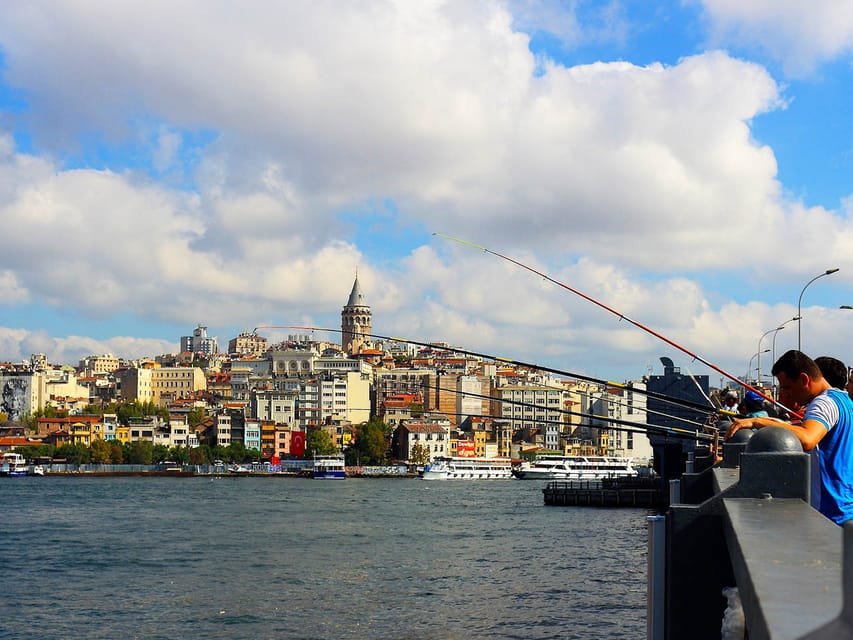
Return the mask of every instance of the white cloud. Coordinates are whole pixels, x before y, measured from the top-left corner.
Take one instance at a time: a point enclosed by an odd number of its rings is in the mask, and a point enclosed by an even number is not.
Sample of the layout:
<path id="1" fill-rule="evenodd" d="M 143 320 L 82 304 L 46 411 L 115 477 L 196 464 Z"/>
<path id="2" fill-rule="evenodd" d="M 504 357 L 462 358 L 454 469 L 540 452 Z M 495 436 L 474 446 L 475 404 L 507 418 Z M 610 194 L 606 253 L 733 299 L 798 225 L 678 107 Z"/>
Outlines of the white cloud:
<path id="1" fill-rule="evenodd" d="M 853 50 L 853 5 L 835 0 L 814 0 L 807 2 L 796 0 L 752 0 L 745 2 L 738 0 L 702 0 L 712 24 L 714 38 L 719 42 L 733 41 L 750 48 L 759 47 L 783 63 L 788 73 L 797 76 L 809 73 L 819 64 L 841 56 L 848 58 Z"/>
<path id="2" fill-rule="evenodd" d="M 72 305 L 99 317 L 120 310 L 167 322 L 251 328 L 259 324 L 289 324 L 292 318 L 334 323 L 358 269 L 381 329 L 469 343 L 473 335 L 485 348 L 530 352 L 533 344 L 544 356 L 596 358 L 596 349 L 656 354 L 654 340 L 586 302 L 503 262 L 399 230 L 442 231 L 495 246 L 617 307 L 623 313 L 728 357 L 745 347 L 723 333 L 737 328 L 696 280 L 706 270 L 746 269 L 754 278 L 799 277 L 832 264 L 853 275 L 853 237 L 847 216 L 786 201 L 777 179 L 774 152 L 750 137 L 750 120 L 783 105 L 779 86 L 763 67 L 714 51 L 684 59 L 674 66 L 600 63 L 568 68 L 550 62 L 539 68 L 507 7 L 497 2 L 242 3 L 239 9 L 205 2 L 79 5 L 32 0 L 5 4 L 0 29 L 7 81 L 26 92 L 36 149 L 50 151 L 37 156 L 18 151 L 7 134 L 0 137 L 0 211 L 6 248 L 0 256 L 0 290 L 13 300 Z M 154 176 L 116 166 L 72 169 L 62 163 L 92 131 L 105 144 L 141 141 Z M 179 165 L 192 131 L 212 133 L 192 166 Z M 156 174 L 196 169 L 192 191 L 176 188 Z M 371 215 L 372 203 L 388 201 L 399 211 L 393 219 Z M 779 259 L 792 245 L 801 250 L 797 260 Z M 776 322 L 768 309 L 755 323 Z M 71 353 L 70 342 L 52 346 Z"/>

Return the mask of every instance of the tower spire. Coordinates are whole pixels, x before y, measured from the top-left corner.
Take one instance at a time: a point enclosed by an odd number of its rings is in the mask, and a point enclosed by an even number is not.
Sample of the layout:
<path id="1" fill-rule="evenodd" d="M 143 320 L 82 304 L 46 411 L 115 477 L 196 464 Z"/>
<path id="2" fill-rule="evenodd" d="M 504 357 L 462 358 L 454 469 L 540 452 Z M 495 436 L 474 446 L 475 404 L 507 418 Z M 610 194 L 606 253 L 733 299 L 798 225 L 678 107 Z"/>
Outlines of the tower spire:
<path id="1" fill-rule="evenodd" d="M 354 354 L 361 351 L 371 332 L 371 310 L 367 304 L 358 279 L 357 269 L 352 289 L 347 303 L 344 307 L 341 314 L 342 339 L 341 344 L 342 350 L 350 354 Z"/>

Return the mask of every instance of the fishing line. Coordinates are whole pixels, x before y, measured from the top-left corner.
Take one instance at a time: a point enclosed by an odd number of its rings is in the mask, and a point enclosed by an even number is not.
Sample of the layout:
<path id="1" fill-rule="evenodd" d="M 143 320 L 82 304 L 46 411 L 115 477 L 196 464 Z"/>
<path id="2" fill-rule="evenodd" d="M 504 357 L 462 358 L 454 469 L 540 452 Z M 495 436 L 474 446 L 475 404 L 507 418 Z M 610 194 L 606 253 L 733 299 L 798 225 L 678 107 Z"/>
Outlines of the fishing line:
<path id="1" fill-rule="evenodd" d="M 433 389 L 453 393 L 458 395 L 471 397 L 557 413 L 582 417 L 632 427 L 642 432 L 650 430 L 659 430 L 671 435 L 680 434 L 684 438 L 692 438 L 712 440 L 714 436 L 693 430 L 683 429 L 645 423 L 639 423 L 590 413 L 578 412 L 561 408 L 548 408 L 537 404 L 524 401 L 493 397 L 468 391 L 461 391 L 430 386 L 423 383 L 422 388 Z M 515 418 L 511 416 L 502 416 L 497 420 L 512 422 L 526 422 L 530 423 L 543 422 L 550 422 L 560 424 L 568 427 L 577 426 L 584 426 L 592 428 L 608 430 L 609 426 L 581 425 L 574 425 L 559 421 L 524 418 Z M 693 423 L 704 428 L 705 424 Z M 620 428 L 612 427 L 616 430 L 625 430 Z"/>
<path id="2" fill-rule="evenodd" d="M 694 410 L 705 414 L 722 413 L 737 415 L 732 412 L 710 408 L 703 404 L 653 391 L 636 387 L 631 384 L 605 380 L 581 374 L 509 358 L 451 346 L 437 346 L 436 344 L 404 338 L 364 332 L 360 334 L 374 338 L 415 345 L 433 349 L 439 349 L 472 356 L 507 364 L 555 374 L 579 380 L 631 391 L 671 404 Z M 252 331 L 256 332 L 260 329 L 285 329 L 309 331 L 322 331 L 341 334 L 344 330 L 331 328 L 297 325 L 259 325 Z"/>
<path id="3" fill-rule="evenodd" d="M 533 273 L 554 284 L 584 299 L 617 316 L 620 320 L 624 320 L 657 338 L 707 366 L 741 386 L 758 394 L 768 401 L 789 413 L 800 415 L 792 411 L 762 391 L 752 386 L 709 361 L 669 338 L 582 292 L 544 273 L 509 256 L 500 253 L 478 244 L 445 234 L 435 232 L 433 235 L 477 249 L 502 259 Z"/>

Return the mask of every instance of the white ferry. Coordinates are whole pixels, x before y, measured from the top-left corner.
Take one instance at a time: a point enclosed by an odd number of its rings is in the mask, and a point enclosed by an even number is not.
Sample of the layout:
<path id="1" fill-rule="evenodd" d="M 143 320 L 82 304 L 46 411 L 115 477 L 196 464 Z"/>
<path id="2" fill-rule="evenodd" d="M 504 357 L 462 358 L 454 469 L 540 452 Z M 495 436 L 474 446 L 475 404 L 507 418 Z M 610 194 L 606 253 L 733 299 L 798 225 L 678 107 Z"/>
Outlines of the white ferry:
<path id="1" fill-rule="evenodd" d="M 437 458 L 424 468 L 422 476 L 423 480 L 471 479 L 486 479 L 491 480 L 512 478 L 512 464 L 509 458 L 452 457 L 450 458 Z"/>
<path id="2" fill-rule="evenodd" d="M 542 456 L 537 458 L 532 462 L 526 462 L 515 468 L 513 472 L 519 479 L 564 480 L 598 480 L 612 478 L 637 476 L 638 472 L 633 466 L 630 458 L 609 457 L 601 456 Z"/>
<path id="3" fill-rule="evenodd" d="M 0 456 L 0 475 L 9 476 L 27 476 L 27 468 L 26 461 L 23 455 L 13 452 L 9 452 Z"/>
<path id="4" fill-rule="evenodd" d="M 317 479 L 346 479 L 345 460 L 343 455 L 336 455 L 334 456 L 314 456 L 314 465 L 312 473 L 312 478 Z"/>

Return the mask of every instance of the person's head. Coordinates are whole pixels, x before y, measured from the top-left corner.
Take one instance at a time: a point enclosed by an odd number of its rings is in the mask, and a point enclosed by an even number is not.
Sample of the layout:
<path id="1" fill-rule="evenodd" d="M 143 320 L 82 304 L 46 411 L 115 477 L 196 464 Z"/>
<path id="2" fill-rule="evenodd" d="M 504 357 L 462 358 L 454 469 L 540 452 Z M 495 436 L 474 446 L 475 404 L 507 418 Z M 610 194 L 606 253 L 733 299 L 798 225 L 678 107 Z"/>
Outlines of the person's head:
<path id="1" fill-rule="evenodd" d="M 724 406 L 728 407 L 732 407 L 737 404 L 738 400 L 736 393 L 728 389 L 723 396 L 723 402 Z"/>
<path id="2" fill-rule="evenodd" d="M 764 408 L 764 398 L 759 394 L 750 390 L 745 394 L 740 406 L 745 412 L 750 413 L 759 411 Z"/>
<path id="3" fill-rule="evenodd" d="M 803 353 L 797 350 L 790 350 L 781 356 L 774 364 L 771 372 L 779 380 L 779 399 L 782 404 L 789 406 L 797 405 L 804 406 L 825 389 L 829 387 L 829 383 L 824 379 L 820 369 L 814 361 Z"/>
<path id="4" fill-rule="evenodd" d="M 849 379 L 847 384 L 846 387 L 845 387 L 848 393 L 851 397 L 852 400 L 853 398 L 853 368 L 851 368 L 849 372 Z"/>
<path id="5" fill-rule="evenodd" d="M 848 371 L 846 365 L 841 361 L 835 358 L 827 356 L 822 356 L 814 359 L 814 361 L 820 369 L 823 376 L 832 387 L 840 389 L 845 389 L 848 383 Z"/>

